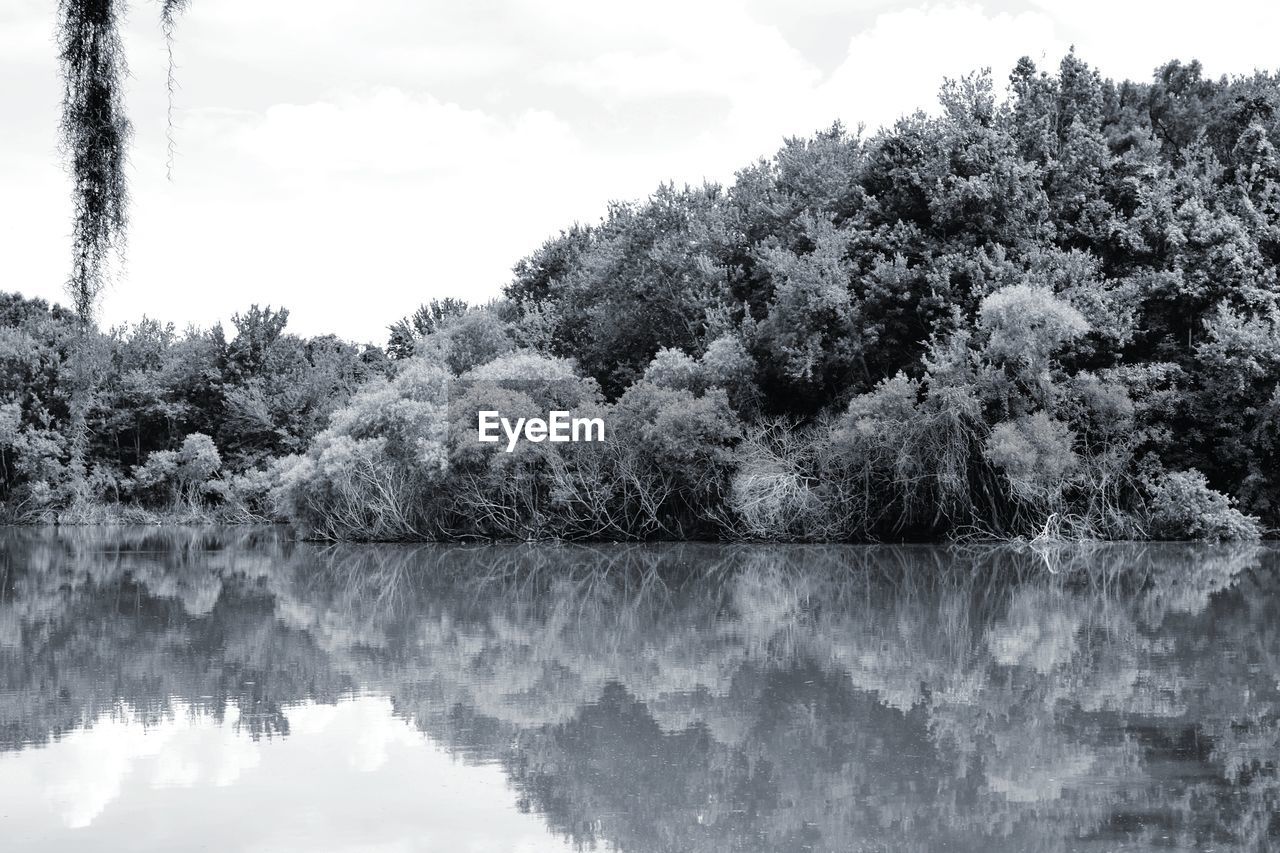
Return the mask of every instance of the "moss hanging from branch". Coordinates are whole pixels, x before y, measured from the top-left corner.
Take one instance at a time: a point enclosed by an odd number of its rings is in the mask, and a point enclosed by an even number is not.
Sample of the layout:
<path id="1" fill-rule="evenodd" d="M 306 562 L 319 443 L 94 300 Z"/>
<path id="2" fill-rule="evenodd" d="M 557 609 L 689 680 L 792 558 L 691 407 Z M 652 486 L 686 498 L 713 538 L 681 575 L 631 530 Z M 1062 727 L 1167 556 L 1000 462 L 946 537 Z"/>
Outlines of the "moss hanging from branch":
<path id="1" fill-rule="evenodd" d="M 125 3 L 121 0 L 60 0 L 58 42 L 64 87 L 61 134 L 74 185 L 73 262 L 68 286 L 76 312 L 87 325 L 91 320 L 94 303 L 107 278 L 111 256 L 123 251 L 127 221 L 128 191 L 125 166 L 132 127 L 124 111 L 122 83 L 127 71 L 119 25 Z"/>
<path id="2" fill-rule="evenodd" d="M 59 0 L 57 36 L 64 87 L 61 138 L 74 184 L 73 261 L 68 287 L 76 312 L 84 323 L 90 323 L 96 299 L 108 279 L 111 257 L 123 254 L 128 216 L 128 189 L 125 167 L 132 127 L 125 113 L 122 86 L 127 70 L 120 28 L 127 6 L 125 0 Z M 169 163 L 171 168 L 173 155 L 173 97 L 176 81 L 173 53 L 173 35 L 177 16 L 189 6 L 189 0 L 162 0 L 161 23 L 169 53 L 168 87 Z"/>
<path id="3" fill-rule="evenodd" d="M 174 97 L 177 86 L 175 57 L 174 52 L 174 35 L 177 16 L 189 6 L 191 0 L 164 0 L 161 11 L 161 27 L 165 39 L 168 63 L 166 80 L 167 96 L 167 156 L 166 169 L 168 177 L 172 177 L 176 146 L 174 132 Z"/>

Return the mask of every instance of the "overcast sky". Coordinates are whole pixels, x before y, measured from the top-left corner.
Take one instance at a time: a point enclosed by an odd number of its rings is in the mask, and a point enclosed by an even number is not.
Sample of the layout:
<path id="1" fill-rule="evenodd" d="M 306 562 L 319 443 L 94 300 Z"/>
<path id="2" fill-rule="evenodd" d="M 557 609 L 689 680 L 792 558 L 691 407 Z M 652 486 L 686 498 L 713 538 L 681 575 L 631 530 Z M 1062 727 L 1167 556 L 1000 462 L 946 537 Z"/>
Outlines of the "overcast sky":
<path id="1" fill-rule="evenodd" d="M 1210 75 L 1280 68 L 1280 3 L 1222 0 L 1214 3 L 1016 0 L 970 3 L 849 0 L 650 0 L 625 4 L 585 0 L 194 0 L 179 30 L 178 156 L 172 182 L 165 181 L 165 57 L 154 0 L 133 0 L 129 24 L 129 109 L 138 133 L 130 169 L 134 201 L 127 269 L 102 301 L 101 320 L 109 325 L 148 316 L 206 326 L 256 302 L 289 307 L 293 331 L 383 342 L 387 324 L 433 296 L 484 300 L 498 294 L 515 262 L 563 226 L 598 220 L 608 200 L 643 197 L 661 181 L 731 180 L 736 169 L 775 150 L 785 136 L 807 134 L 836 120 L 876 127 L 918 107 L 933 109 L 940 79 L 990 65 L 1001 86 L 1018 55 L 1053 67 L 1070 45 L 1108 77 L 1145 79 L 1167 58 L 1200 58 Z M 69 184 L 56 155 L 59 87 L 53 42 L 55 0 L 5 0 L 0 5 L 0 288 L 60 300 L 68 266 Z"/>

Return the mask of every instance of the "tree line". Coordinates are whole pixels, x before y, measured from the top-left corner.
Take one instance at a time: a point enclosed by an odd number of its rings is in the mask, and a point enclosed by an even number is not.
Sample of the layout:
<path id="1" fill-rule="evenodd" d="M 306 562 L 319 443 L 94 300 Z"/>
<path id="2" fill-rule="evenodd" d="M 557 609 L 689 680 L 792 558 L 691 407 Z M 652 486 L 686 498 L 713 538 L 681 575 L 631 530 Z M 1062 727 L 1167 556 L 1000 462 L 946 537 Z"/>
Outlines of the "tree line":
<path id="1" fill-rule="evenodd" d="M 1021 59 L 1002 94 L 989 72 L 943 83 L 938 114 L 915 113 L 872 135 L 835 125 L 740 170 L 731 186 L 660 187 L 645 201 L 612 204 L 599 223 L 569 227 L 518 263 L 501 299 L 482 306 L 435 300 L 393 325 L 385 349 L 286 334 L 286 313 L 254 308 L 223 329 L 176 332 L 153 321 L 97 335 L 86 496 L 61 489 L 72 454 L 66 444 L 70 314 L 11 296 L 3 319 L 7 352 L 0 443 L 4 497 L 12 515 L 76 515 L 103 503 L 291 519 L 312 535 L 331 538 L 718 538 L 831 540 L 979 536 L 1063 538 L 1253 538 L 1280 523 L 1280 116 L 1280 87 L 1273 73 L 1210 80 L 1197 62 L 1168 62 L 1147 83 L 1106 80 L 1072 52 L 1050 74 Z M 606 417 L 612 440 L 600 445 L 533 445 L 511 455 L 477 447 L 457 419 L 480 407 L 533 415 L 555 408 Z"/>

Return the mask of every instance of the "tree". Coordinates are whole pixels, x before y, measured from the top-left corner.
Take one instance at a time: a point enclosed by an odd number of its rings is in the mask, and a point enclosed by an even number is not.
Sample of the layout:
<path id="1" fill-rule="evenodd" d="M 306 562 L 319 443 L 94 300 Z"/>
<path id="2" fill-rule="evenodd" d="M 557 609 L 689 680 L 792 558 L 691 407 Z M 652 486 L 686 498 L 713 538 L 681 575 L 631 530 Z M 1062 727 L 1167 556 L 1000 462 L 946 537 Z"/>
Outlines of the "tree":
<path id="1" fill-rule="evenodd" d="M 773 280 L 774 295 L 758 333 L 766 358 L 761 361 L 774 367 L 781 382 L 793 393 L 821 389 L 820 398 L 830 399 L 834 390 L 848 384 L 856 367 L 862 366 L 863 374 L 857 378 L 865 382 L 864 341 L 860 329 L 860 310 L 849 294 L 851 266 L 846 258 L 850 235 L 825 220 L 805 218 L 804 229 L 812 250 L 800 255 L 784 249 L 767 249 L 760 261 Z"/>
<path id="2" fill-rule="evenodd" d="M 386 351 L 390 357 L 397 360 L 406 358 L 413 355 L 418 341 L 430 334 L 441 329 L 447 320 L 466 314 L 469 305 L 464 301 L 448 297 L 442 300 L 435 299 L 421 305 L 411 314 L 397 321 L 389 327 L 389 337 Z"/>
<path id="3" fill-rule="evenodd" d="M 1045 73 L 1021 59 L 1002 102 L 987 70 L 943 83 L 940 114 L 915 113 L 867 139 L 838 125 L 783 145 L 738 173 L 731 188 L 663 186 L 642 202 L 613 202 L 602 222 L 567 228 L 516 266 L 504 300 L 474 309 L 454 300 L 433 301 L 391 326 L 390 352 L 287 333 L 285 312 L 253 307 L 223 329 L 180 333 L 147 321 L 107 337 L 90 328 L 93 295 L 123 239 L 126 193 L 120 169 L 129 129 L 118 95 L 124 64 L 115 27 L 124 2 L 63 2 L 64 131 L 77 189 L 75 314 L 0 299 L 0 390 L 10 493 L 68 494 L 67 483 L 119 480 L 154 456 L 157 469 L 197 429 L 215 441 L 228 479 L 252 474 L 258 496 L 281 455 L 299 454 L 290 495 L 323 535 L 459 535 L 643 535 L 730 532 L 736 515 L 783 536 L 950 535 L 968 526 L 1005 535 L 1148 535 L 1158 495 L 1179 496 L 1163 472 L 1201 471 L 1207 485 L 1271 527 L 1280 521 L 1280 368 L 1275 357 L 1280 314 L 1280 79 L 1271 74 L 1207 81 L 1197 63 L 1168 63 L 1147 82 L 1105 80 L 1073 52 Z M 416 389 L 433 361 L 433 384 L 532 413 L 548 401 L 502 384 L 519 371 L 554 364 L 601 394 L 592 404 L 619 420 L 618 438 L 590 450 L 542 447 L 510 456 L 465 453 L 431 435 L 412 435 L 449 464 L 427 477 L 390 428 L 351 430 L 353 412 L 372 419 L 382 407 L 424 414 Z M 466 487 L 474 509 L 507 514 L 480 529 L 457 504 Z M 400 491 L 376 516 L 361 516 L 359 501 Z M 162 4 L 166 36 L 185 2 Z M 13 475 L 20 455 L 39 473 Z M 1193 515 L 1215 513 L 1214 501 L 1200 501 Z M 782 423 L 798 444 L 776 441 Z"/>

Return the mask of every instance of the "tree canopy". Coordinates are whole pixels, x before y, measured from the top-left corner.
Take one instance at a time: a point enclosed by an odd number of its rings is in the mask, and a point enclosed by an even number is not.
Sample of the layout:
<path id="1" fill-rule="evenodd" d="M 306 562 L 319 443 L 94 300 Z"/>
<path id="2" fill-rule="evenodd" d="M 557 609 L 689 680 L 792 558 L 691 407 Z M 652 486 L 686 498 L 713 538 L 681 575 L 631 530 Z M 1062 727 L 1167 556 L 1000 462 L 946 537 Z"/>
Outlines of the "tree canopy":
<path id="1" fill-rule="evenodd" d="M 936 113 L 915 112 L 868 136 L 836 124 L 742 168 L 730 186 L 660 186 L 645 200 L 612 203 L 600 222 L 571 225 L 515 265 L 503 298 L 479 307 L 437 298 L 391 326 L 387 360 L 333 339 L 298 342 L 283 332 L 286 312 L 255 309 L 236 318 L 231 342 L 218 329 L 176 337 L 139 325 L 137 345 L 188 353 L 151 393 L 121 383 L 118 416 L 157 424 L 168 399 L 218 412 L 215 432 L 167 416 L 163 443 L 149 438 L 110 460 L 125 478 L 149 448 L 177 452 L 189 430 L 211 436 L 229 477 L 255 476 L 255 491 L 313 534 L 348 538 L 701 536 L 799 539 L 950 536 L 1248 538 L 1280 523 L 1280 80 L 1271 72 L 1211 80 L 1197 62 L 1169 61 L 1147 82 L 1106 80 L 1072 51 L 1050 73 L 1024 57 L 1002 85 L 987 71 L 943 82 Z M 118 167 L 129 127 L 118 107 L 119 54 L 113 3 L 65 4 L 67 67 L 94 70 L 68 79 L 68 105 L 101 124 L 102 133 L 73 136 L 84 150 L 80 240 L 84 262 L 75 307 L 83 318 L 104 253 L 121 235 L 126 207 Z M 515 460 L 494 458 L 458 440 L 452 398 L 478 401 L 477 381 L 519 410 L 558 399 L 611 420 L 617 440 L 592 449 L 543 446 Z M 53 343 L 14 374 L 31 377 L 10 399 L 33 430 L 49 428 L 37 412 L 63 412 L 67 375 L 85 377 L 89 362 L 62 369 Z M 15 314 L 14 333 L 60 340 L 59 320 L 29 306 Z M 57 479 L 36 465 L 16 495 Z M 410 412 L 433 413 L 437 426 L 407 424 Z M 87 394 L 74 408 L 86 423 Z"/>

